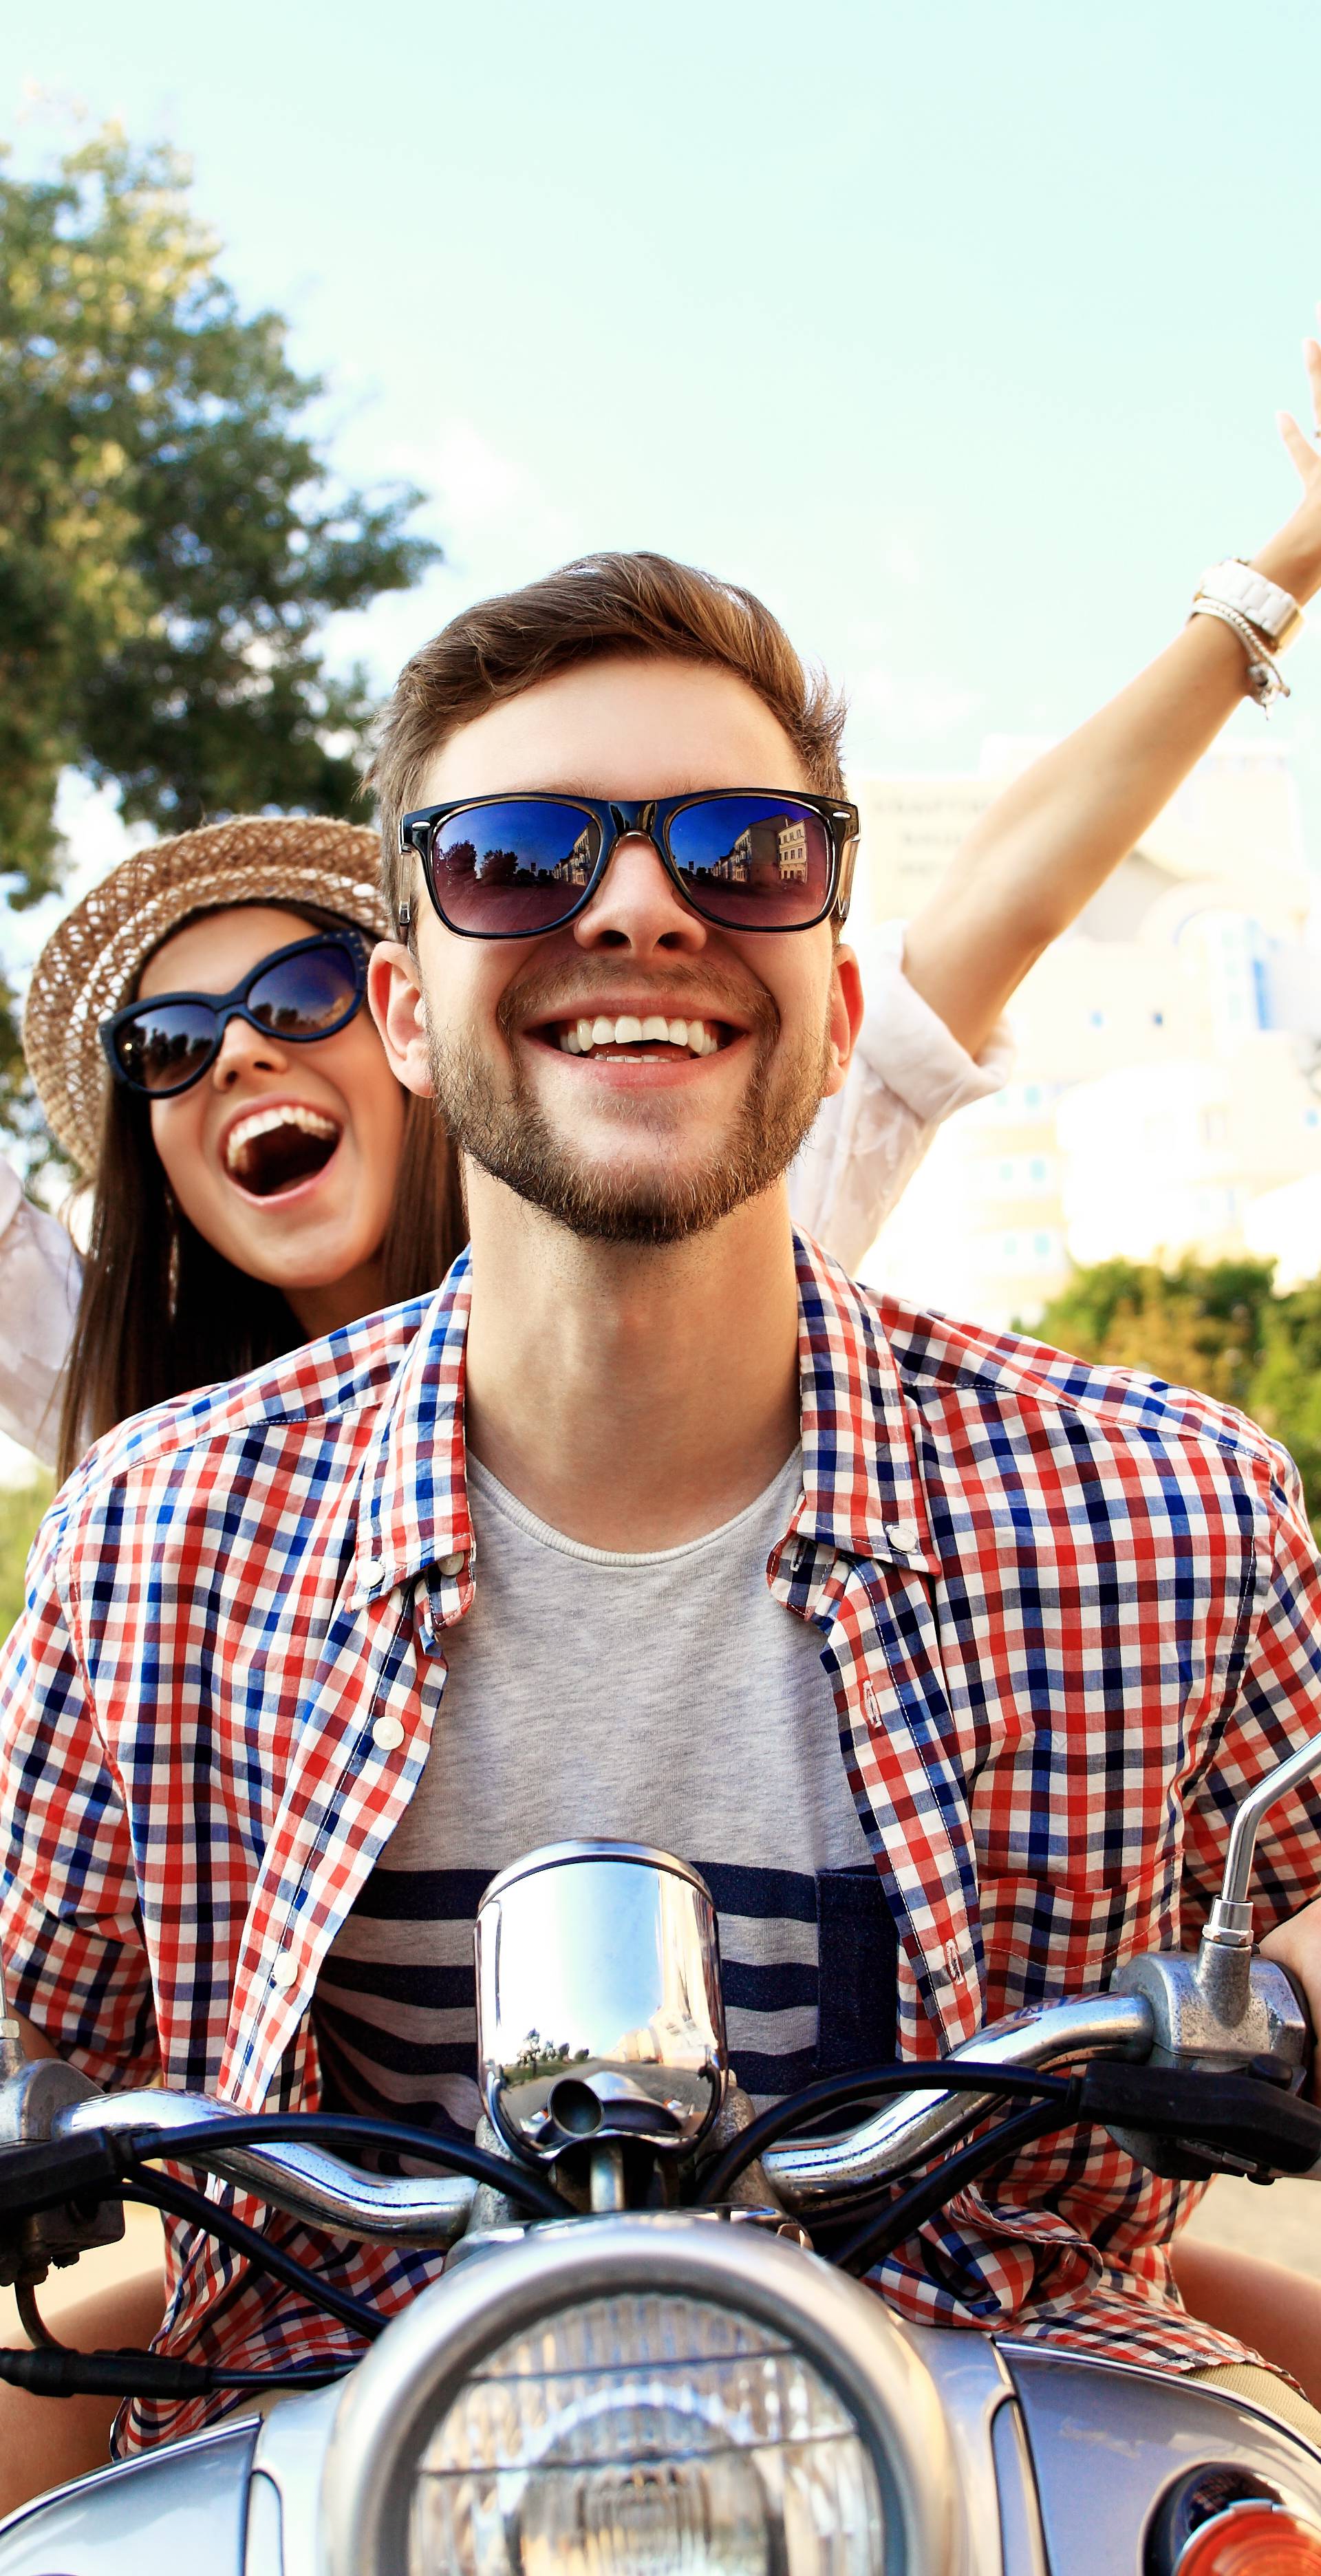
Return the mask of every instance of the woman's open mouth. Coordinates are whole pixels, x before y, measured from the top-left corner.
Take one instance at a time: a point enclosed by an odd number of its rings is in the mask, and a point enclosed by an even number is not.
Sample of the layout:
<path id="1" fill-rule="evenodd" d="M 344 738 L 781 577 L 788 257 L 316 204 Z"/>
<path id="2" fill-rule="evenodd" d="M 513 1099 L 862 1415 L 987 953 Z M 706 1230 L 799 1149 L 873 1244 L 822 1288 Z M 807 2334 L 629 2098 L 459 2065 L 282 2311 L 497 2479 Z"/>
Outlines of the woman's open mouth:
<path id="1" fill-rule="evenodd" d="M 322 1170 L 337 1149 L 343 1131 L 340 1123 L 328 1114 L 294 1103 L 281 1103 L 254 1111 L 234 1122 L 224 1142 L 224 1162 L 228 1177 L 250 1196 L 265 1200 L 300 1186 Z"/>

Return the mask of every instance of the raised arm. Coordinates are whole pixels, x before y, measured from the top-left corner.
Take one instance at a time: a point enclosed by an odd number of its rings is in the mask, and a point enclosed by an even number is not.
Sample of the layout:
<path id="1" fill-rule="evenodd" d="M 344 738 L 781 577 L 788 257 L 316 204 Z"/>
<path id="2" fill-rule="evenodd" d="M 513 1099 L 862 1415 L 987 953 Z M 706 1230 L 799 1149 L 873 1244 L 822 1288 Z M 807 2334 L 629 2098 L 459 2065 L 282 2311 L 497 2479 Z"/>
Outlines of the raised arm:
<path id="1" fill-rule="evenodd" d="M 1132 849 L 1246 694 L 1248 657 L 1239 635 L 1218 620 L 1201 614 L 1105 708 L 1011 783 L 973 830 L 932 900 L 908 925 L 904 962 L 908 979 L 971 1055 L 979 1053 L 1015 988 L 1044 949 L 1070 924 L 1116 865 Z M 1280 415 L 1280 433 L 1303 484 L 1302 500 L 1290 519 L 1251 559 L 1253 567 L 1303 603 L 1321 587 L 1321 453 L 1290 416 Z M 1314 418 L 1321 433 L 1321 347 L 1312 339 L 1303 344 Z"/>

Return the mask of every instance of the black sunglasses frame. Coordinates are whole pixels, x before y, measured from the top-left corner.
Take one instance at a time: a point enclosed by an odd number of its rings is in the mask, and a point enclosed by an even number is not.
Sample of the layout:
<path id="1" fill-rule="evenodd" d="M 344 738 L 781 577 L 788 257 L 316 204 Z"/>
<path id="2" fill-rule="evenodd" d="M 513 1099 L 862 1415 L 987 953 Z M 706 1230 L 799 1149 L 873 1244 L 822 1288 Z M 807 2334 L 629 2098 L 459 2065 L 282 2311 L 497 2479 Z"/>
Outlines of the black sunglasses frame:
<path id="1" fill-rule="evenodd" d="M 399 855 L 413 853 L 420 859 L 430 902 L 441 922 L 454 936 L 485 940 L 526 939 L 546 936 L 569 925 L 593 900 L 620 839 L 637 833 L 649 839 L 682 901 L 711 926 L 740 935 L 786 935 L 813 928 L 835 915 L 842 926 L 848 915 L 859 834 L 858 810 L 852 803 L 796 790 L 749 788 L 719 788 L 645 800 L 599 799 L 547 790 L 469 797 L 415 810 L 402 816 L 398 829 Z M 437 892 L 434 869 L 434 838 L 439 826 L 459 815 L 488 806 L 546 802 L 562 805 L 596 821 L 603 841 L 589 879 L 563 914 L 537 931 L 474 930 L 450 921 Z M 809 920 L 795 923 L 735 924 L 719 921 L 699 904 L 684 881 L 669 846 L 669 826 L 678 815 L 692 806 L 736 796 L 763 796 L 804 806 L 824 822 L 830 839 L 830 869 L 825 902 Z M 398 935 L 406 937 L 414 921 L 412 906 L 407 901 L 397 908 Z"/>
<path id="2" fill-rule="evenodd" d="M 124 1005 L 99 1025 L 99 1033 L 113 1078 L 123 1087 L 151 1100 L 178 1097 L 199 1082 L 217 1061 L 229 1023 L 237 1017 L 265 1036 L 278 1038 L 280 1043 L 311 1044 L 333 1035 L 348 1025 L 361 1007 L 367 991 L 367 960 L 364 948 L 347 933 L 321 932 L 272 952 L 256 964 L 233 989 L 224 994 L 188 990 L 172 991 Z M 324 949 L 338 950 L 351 963 L 353 994 L 345 1010 L 331 1023 L 311 1034 L 274 1030 L 248 1007 L 248 997 L 254 985 L 287 960 Z M 164 1089 L 152 1089 L 132 1078 L 116 1054 L 116 1037 L 144 1012 L 184 1003 L 203 1006 L 215 1014 L 214 1038 L 202 1063 L 181 1082 Z"/>

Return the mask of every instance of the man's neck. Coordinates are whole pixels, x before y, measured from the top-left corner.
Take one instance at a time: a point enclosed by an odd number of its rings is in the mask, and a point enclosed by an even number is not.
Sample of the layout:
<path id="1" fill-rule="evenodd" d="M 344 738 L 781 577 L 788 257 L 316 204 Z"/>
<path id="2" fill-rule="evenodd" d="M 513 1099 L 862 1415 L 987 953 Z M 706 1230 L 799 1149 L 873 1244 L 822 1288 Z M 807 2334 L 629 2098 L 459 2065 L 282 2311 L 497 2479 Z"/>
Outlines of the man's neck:
<path id="1" fill-rule="evenodd" d="M 625 1553 L 674 1546 L 719 1526 L 765 1490 L 799 1437 L 798 1314 L 790 1221 L 783 1187 L 763 1194 L 699 1237 L 659 1249 L 577 1239 L 481 1172 L 468 1171 L 473 1291 L 467 1355 L 466 1430 L 470 1451 L 539 1518 L 582 1543 Z"/>

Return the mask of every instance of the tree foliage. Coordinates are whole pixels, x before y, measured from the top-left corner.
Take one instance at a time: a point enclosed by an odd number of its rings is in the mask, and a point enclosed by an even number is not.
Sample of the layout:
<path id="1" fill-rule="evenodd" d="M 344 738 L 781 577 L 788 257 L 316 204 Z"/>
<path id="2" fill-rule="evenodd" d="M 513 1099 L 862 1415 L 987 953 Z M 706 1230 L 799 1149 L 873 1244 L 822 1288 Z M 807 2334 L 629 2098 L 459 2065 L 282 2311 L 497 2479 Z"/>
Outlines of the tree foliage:
<path id="1" fill-rule="evenodd" d="M 1243 1258 L 1203 1264 L 1188 1259 L 1169 1271 L 1116 1259 L 1078 1272 L 1033 1328 L 1041 1339 L 1087 1359 L 1145 1370 L 1163 1379 L 1188 1385 L 1243 1410 L 1289 1450 L 1299 1466 L 1312 1510 L 1321 1509 L 1321 1280 L 1278 1297 L 1273 1290 L 1273 1263 Z"/>
<path id="2" fill-rule="evenodd" d="M 33 902 L 58 883 L 62 856 L 54 823 L 55 788 L 66 766 L 119 788 L 124 815 L 169 831 L 244 809 L 349 810 L 372 712 L 363 675 L 328 672 L 319 635 L 327 617 L 414 582 L 438 550 L 408 528 L 419 495 L 409 488 L 339 490 L 306 420 L 324 387 L 289 364 L 286 323 L 273 312 L 244 317 L 217 268 L 217 246 L 189 207 L 187 170 L 163 147 L 133 148 L 115 128 L 104 130 L 39 180 L 17 180 L 0 165 L 0 863 L 14 903 Z M 16 1078 L 13 1023 L 0 1037 L 0 1077 Z"/>
<path id="3" fill-rule="evenodd" d="M 30 1545 L 53 1490 L 53 1477 L 43 1472 L 32 1482 L 16 1488 L 0 1487 L 0 1640 L 8 1633 L 23 1607 L 25 1568 Z"/>

